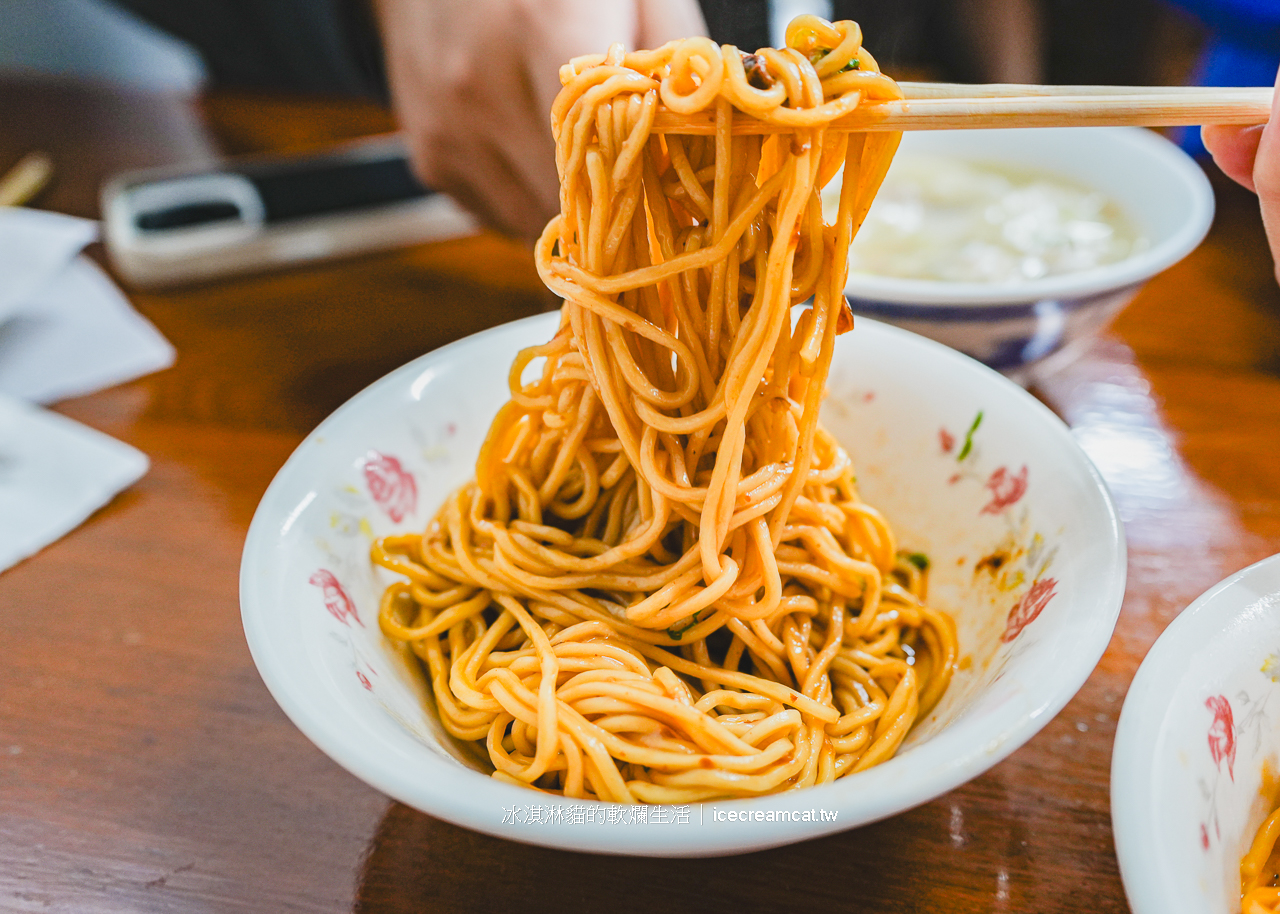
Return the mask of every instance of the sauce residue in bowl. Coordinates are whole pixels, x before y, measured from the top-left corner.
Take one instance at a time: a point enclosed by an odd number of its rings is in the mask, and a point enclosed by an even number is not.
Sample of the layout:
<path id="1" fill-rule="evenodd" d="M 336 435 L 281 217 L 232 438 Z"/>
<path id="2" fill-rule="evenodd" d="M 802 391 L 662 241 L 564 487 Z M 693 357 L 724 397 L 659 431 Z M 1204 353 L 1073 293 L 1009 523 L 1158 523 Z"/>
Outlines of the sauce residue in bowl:
<path id="1" fill-rule="evenodd" d="M 940 156 L 912 155 L 897 158 L 849 252 L 851 271 L 903 278 L 956 282 L 1015 283 L 1084 270 L 1118 261 L 1146 248 L 1148 244 L 1118 205 L 1103 194 L 1056 175 L 1000 165 L 969 162 Z M 838 199 L 839 185 L 833 181 L 824 194 L 824 207 Z"/>

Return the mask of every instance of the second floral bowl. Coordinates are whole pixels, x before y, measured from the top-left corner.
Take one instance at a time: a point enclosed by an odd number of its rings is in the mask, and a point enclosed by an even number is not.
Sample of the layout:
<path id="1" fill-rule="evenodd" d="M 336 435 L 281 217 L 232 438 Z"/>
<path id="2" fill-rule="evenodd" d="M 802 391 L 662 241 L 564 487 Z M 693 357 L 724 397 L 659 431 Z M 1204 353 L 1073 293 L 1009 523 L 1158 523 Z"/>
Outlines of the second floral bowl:
<path id="1" fill-rule="evenodd" d="M 1240 864 L 1264 818 L 1280 803 L 1280 570 L 1279 554 L 1229 577 L 1197 599 L 1170 624 L 1143 661 L 1126 698 L 1117 729 L 1112 762 L 1112 813 L 1117 855 L 1133 914 L 1228 914 L 1241 911 Z"/>

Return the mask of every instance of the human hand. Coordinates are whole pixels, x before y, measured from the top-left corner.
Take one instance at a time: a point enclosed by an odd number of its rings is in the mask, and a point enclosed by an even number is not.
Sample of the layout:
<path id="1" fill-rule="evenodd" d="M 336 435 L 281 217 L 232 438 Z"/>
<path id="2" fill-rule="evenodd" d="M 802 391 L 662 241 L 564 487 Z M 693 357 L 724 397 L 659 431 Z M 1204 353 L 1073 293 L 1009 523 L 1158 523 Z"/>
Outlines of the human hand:
<path id="1" fill-rule="evenodd" d="M 496 229 L 533 240 L 560 207 L 549 111 L 560 86 L 558 68 L 575 56 L 606 51 L 610 43 L 621 42 L 630 49 L 655 47 L 673 39 L 706 33 L 696 0 L 376 0 L 392 97 L 419 178 L 432 187 L 447 192 Z"/>
<path id="2" fill-rule="evenodd" d="M 1280 91 L 1273 96 L 1270 119 L 1266 125 L 1245 127 L 1220 125 L 1202 127 L 1202 136 L 1205 146 L 1223 172 L 1234 180 L 1258 194 L 1263 220 L 1274 261 L 1277 265 L 1277 278 L 1280 282 Z M 1276 84 L 1280 88 L 1280 75 Z"/>

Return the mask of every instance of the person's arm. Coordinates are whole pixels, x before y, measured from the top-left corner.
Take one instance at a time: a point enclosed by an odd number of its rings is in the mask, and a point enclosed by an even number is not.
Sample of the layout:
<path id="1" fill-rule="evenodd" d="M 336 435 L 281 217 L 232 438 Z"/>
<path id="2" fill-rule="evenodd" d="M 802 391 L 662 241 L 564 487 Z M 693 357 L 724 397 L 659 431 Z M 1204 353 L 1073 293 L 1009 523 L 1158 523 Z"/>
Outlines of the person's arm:
<path id="1" fill-rule="evenodd" d="M 1223 172 L 1234 180 L 1258 194 L 1262 216 L 1273 258 L 1277 266 L 1277 277 L 1280 281 L 1280 91 L 1273 98 L 1270 120 L 1266 125 L 1249 127 L 1207 126 L 1201 129 L 1205 146 Z M 1280 75 L 1276 84 L 1280 88 Z"/>
<path id="2" fill-rule="evenodd" d="M 559 89 L 558 68 L 574 56 L 604 52 L 613 41 L 631 48 L 657 46 L 676 38 L 706 33 L 696 0 L 376 0 L 375 9 L 382 32 L 388 84 L 419 177 L 432 187 L 448 192 L 491 225 L 516 236 L 533 239 L 560 207 L 549 118 L 552 101 Z"/>

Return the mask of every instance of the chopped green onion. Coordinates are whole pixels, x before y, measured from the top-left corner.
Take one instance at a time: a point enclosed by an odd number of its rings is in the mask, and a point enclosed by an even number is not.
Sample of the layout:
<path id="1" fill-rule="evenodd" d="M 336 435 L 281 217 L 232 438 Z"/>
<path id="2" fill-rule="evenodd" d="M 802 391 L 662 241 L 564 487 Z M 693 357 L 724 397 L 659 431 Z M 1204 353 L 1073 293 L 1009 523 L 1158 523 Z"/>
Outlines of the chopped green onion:
<path id="1" fill-rule="evenodd" d="M 972 449 L 973 443 L 973 436 L 978 429 L 983 419 L 983 411 L 980 410 L 977 414 L 966 434 L 963 446 L 957 457 L 957 462 L 961 462 L 968 456 Z"/>
<path id="2" fill-rule="evenodd" d="M 676 641 L 681 640 L 683 633 L 693 627 L 697 622 L 701 613 L 700 609 L 690 617 L 685 624 L 677 626 L 673 625 L 666 630 L 669 637 Z"/>
<path id="3" fill-rule="evenodd" d="M 831 49 L 815 49 L 809 56 L 809 60 L 815 67 L 827 56 L 831 53 Z M 840 72 L 846 72 L 859 69 L 860 65 L 859 59 L 853 58 L 841 68 Z"/>

